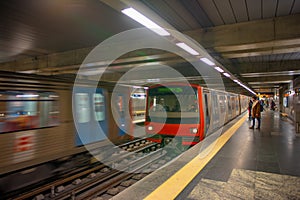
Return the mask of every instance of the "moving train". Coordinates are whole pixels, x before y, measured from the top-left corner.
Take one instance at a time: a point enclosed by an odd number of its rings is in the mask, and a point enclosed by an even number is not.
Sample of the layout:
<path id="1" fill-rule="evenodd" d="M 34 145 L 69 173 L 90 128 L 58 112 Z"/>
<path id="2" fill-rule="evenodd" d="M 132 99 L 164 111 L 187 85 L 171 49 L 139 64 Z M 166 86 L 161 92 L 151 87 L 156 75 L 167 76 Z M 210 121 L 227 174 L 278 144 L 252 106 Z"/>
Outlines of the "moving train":
<path id="1" fill-rule="evenodd" d="M 125 102 L 130 102 L 130 95 L 132 88 L 126 87 L 121 87 L 116 91 L 118 98 L 112 99 L 112 86 L 107 83 L 96 89 L 91 88 L 89 83 L 84 81 L 77 87 L 73 88 L 73 79 L 69 79 L 58 77 L 49 77 L 6 72 L 1 72 L 0 93 L 0 195 L 38 182 L 45 179 L 56 175 L 65 173 L 67 171 L 90 162 L 92 155 L 87 152 L 87 148 L 96 150 L 112 143 L 119 143 L 130 140 L 132 136 L 125 133 L 124 129 L 119 128 L 110 108 L 113 106 L 118 114 L 116 119 L 121 122 L 125 130 L 131 130 L 133 125 L 131 121 L 125 118 L 122 113 L 137 110 L 134 108 L 129 108 L 125 106 Z M 100 151 L 103 157 L 110 153 L 105 151 Z M 74 100 L 73 104 L 74 112 L 72 112 L 72 99 Z M 100 126 L 103 132 L 96 130 Z M 146 102 L 144 97 L 141 101 Z"/>
<path id="2" fill-rule="evenodd" d="M 202 87 L 198 84 L 178 83 L 165 83 L 151 86 L 148 91 L 147 98 L 146 118 L 145 125 L 146 133 L 150 136 L 149 140 L 163 144 L 167 144 L 171 141 L 180 147 L 187 146 L 191 146 L 196 144 L 212 133 L 223 125 L 247 110 L 249 97 L 243 95 L 210 89 Z"/>

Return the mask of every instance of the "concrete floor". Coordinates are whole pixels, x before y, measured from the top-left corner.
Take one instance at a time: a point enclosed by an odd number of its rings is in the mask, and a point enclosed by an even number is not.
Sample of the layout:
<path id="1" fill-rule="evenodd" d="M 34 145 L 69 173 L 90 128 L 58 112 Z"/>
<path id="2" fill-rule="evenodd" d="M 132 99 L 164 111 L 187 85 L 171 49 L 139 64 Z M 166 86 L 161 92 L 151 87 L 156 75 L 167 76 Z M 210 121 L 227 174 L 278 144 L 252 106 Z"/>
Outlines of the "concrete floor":
<path id="1" fill-rule="evenodd" d="M 262 115 L 262 122 L 260 130 L 254 129 L 249 129 L 251 121 L 245 121 L 243 124 L 216 155 L 182 192 L 176 199 L 278 199 L 300 199 L 300 135 L 296 135 L 292 122 L 287 118 L 282 118 L 278 112 L 268 111 L 264 111 Z M 202 149 L 204 144 L 200 143 L 180 157 L 172 163 L 158 170 L 132 186 L 112 199 L 143 199 L 175 173 L 195 156 L 199 153 L 199 149 Z M 236 119 L 225 126 L 224 130 L 233 125 Z M 212 134 L 211 138 L 215 138 Z"/>

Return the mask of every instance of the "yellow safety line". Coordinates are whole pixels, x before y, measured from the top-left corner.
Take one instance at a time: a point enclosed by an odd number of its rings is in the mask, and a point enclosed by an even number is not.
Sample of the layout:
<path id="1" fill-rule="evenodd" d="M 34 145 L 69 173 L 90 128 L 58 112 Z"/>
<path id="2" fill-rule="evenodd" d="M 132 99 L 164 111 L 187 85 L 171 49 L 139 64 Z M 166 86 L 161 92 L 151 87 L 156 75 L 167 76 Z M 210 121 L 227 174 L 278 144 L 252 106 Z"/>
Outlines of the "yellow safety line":
<path id="1" fill-rule="evenodd" d="M 187 164 L 166 181 L 150 194 L 144 199 L 149 200 L 155 200 L 164 199 L 162 200 L 171 199 L 175 199 L 184 189 L 194 178 L 206 165 L 224 145 L 244 122 L 248 115 L 245 115 L 235 124 L 215 141 L 211 144 L 203 151 Z"/>

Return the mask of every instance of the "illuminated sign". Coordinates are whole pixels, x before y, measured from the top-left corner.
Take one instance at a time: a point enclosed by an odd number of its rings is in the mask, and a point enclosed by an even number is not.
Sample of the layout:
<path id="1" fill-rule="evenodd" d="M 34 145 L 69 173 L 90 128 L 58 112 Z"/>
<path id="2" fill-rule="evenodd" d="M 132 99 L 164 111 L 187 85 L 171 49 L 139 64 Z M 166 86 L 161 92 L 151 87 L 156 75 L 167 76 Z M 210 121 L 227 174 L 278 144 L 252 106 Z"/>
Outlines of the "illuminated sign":
<path id="1" fill-rule="evenodd" d="M 174 88 L 176 87 L 171 87 L 165 88 L 167 87 L 161 87 L 163 88 L 158 88 L 158 92 L 163 93 L 171 93 L 169 92 L 178 93 L 182 93 L 183 92 L 183 88 L 179 87 Z"/>

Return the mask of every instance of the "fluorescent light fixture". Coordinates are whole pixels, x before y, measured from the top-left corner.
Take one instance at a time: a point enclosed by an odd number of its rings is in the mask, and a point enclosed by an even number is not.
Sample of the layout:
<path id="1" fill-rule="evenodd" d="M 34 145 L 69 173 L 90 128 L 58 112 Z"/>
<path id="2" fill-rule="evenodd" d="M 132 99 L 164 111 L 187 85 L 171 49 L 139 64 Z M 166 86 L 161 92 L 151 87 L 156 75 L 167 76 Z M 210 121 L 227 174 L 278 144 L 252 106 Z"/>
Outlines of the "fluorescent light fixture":
<path id="1" fill-rule="evenodd" d="M 192 55 L 199 55 L 199 53 L 195 50 L 193 49 L 189 46 L 184 43 L 180 42 L 182 43 L 176 43 L 177 47 L 178 46 Z"/>
<path id="2" fill-rule="evenodd" d="M 147 79 L 147 82 L 150 83 L 160 82 L 160 79 L 158 78 L 154 79 Z"/>
<path id="3" fill-rule="evenodd" d="M 148 28 L 154 32 L 162 36 L 167 36 L 171 34 L 164 29 L 158 25 L 154 22 L 149 19 L 145 16 L 133 8 L 125 8 L 127 9 L 123 9 L 122 12 L 123 13 L 131 18 L 136 21 Z"/>
<path id="4" fill-rule="evenodd" d="M 223 73 L 224 76 L 229 77 L 230 77 L 230 74 L 226 73 Z"/>
<path id="5" fill-rule="evenodd" d="M 26 70 L 24 71 L 18 71 L 16 72 L 29 74 L 36 73 L 38 72 L 38 70 Z"/>
<path id="6" fill-rule="evenodd" d="M 235 79 L 236 80 L 232 80 L 236 83 L 239 84 L 241 83 L 239 81 Z"/>
<path id="7" fill-rule="evenodd" d="M 216 64 L 207 58 L 200 58 L 201 61 L 211 66 L 212 66 Z"/>
<path id="8" fill-rule="evenodd" d="M 219 67 L 215 67 L 215 69 L 221 73 L 223 73 L 225 71 Z"/>
<path id="9" fill-rule="evenodd" d="M 33 97 L 37 97 L 40 95 L 34 94 L 24 94 L 22 95 L 16 95 L 17 98 L 23 97 L 28 98 Z"/>
<path id="10" fill-rule="evenodd" d="M 238 83 L 238 84 L 246 89 L 253 94 L 256 95 L 256 93 L 249 88 L 243 84 L 239 82 Z"/>

